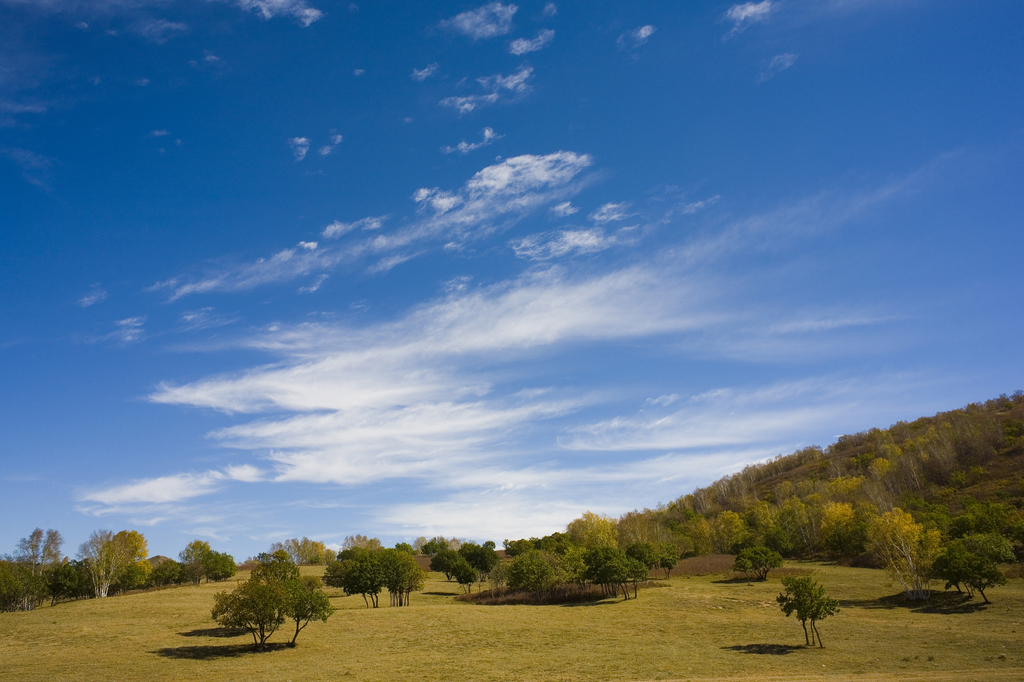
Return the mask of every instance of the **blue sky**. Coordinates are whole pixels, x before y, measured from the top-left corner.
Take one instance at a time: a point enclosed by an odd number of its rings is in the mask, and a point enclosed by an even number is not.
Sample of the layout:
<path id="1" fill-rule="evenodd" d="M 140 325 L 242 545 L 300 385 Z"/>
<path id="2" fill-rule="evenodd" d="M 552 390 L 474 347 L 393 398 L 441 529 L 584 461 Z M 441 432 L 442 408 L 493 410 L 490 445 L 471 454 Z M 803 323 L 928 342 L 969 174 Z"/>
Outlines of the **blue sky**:
<path id="1" fill-rule="evenodd" d="M 553 532 L 587 509 L 611 515 L 666 502 L 752 462 L 864 429 L 949 409 L 1024 387 L 1022 306 L 1023 6 L 1018 2 L 767 0 L 760 2 L 431 3 L 316 0 L 0 0 L 0 445 L 3 455 L 0 552 L 38 526 L 61 529 L 72 551 L 95 528 L 137 528 L 149 537 L 151 553 L 173 555 L 196 536 L 241 559 L 285 538 L 304 535 L 336 544 L 356 532 L 394 542 L 437 533 L 494 541 Z"/>

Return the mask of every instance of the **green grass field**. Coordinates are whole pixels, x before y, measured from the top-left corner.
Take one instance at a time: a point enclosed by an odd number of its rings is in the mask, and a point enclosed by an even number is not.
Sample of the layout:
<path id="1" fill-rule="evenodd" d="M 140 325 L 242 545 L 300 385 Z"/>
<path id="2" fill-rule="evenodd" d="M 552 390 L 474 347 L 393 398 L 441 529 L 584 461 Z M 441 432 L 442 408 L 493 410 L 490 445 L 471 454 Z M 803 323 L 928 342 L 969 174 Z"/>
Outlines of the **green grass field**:
<path id="1" fill-rule="evenodd" d="M 881 571 L 799 563 L 815 570 L 815 576 L 842 605 L 842 612 L 819 626 L 827 649 L 805 648 L 799 622 L 783 616 L 774 600 L 781 588 L 777 577 L 764 583 L 726 582 L 723 576 L 673 576 L 663 588 L 642 590 L 638 599 L 569 606 L 481 606 L 455 601 L 460 588 L 432 573 L 423 594 L 414 594 L 411 607 L 365 609 L 362 600 L 330 589 L 336 612 L 327 623 L 313 623 L 300 635 L 296 649 L 284 648 L 287 633 L 281 630 L 270 641 L 280 645 L 265 653 L 251 653 L 251 636 L 220 630 L 210 618 L 214 592 L 233 588 L 234 581 L 62 604 L 25 613 L 0 613 L 0 679 L 11 680 L 453 680 L 891 679 L 950 680 L 1024 680 L 1024 579 L 990 590 L 991 605 L 982 605 L 980 597 L 964 602 L 938 591 L 928 605 L 909 606 L 897 597 Z M 305 568 L 303 572 L 320 573 L 323 568 Z"/>

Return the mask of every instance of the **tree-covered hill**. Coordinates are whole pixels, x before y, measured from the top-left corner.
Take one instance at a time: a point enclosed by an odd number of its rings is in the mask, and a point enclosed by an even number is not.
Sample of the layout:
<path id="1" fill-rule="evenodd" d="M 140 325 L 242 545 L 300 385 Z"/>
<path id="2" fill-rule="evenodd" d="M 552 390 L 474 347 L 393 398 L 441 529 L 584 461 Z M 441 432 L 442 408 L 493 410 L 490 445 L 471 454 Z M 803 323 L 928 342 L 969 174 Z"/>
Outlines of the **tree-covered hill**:
<path id="1" fill-rule="evenodd" d="M 852 558 L 865 553 L 870 520 L 897 507 L 909 512 L 926 528 L 938 530 L 947 541 L 975 533 L 998 533 L 1012 542 L 1019 558 L 1024 550 L 1024 394 L 1018 393 L 888 427 L 843 436 L 826 448 L 812 447 L 743 469 L 658 508 L 627 513 L 617 520 L 616 529 L 620 546 L 639 541 L 675 544 L 682 556 L 715 553 L 734 553 L 746 546 L 764 545 L 790 557 Z"/>

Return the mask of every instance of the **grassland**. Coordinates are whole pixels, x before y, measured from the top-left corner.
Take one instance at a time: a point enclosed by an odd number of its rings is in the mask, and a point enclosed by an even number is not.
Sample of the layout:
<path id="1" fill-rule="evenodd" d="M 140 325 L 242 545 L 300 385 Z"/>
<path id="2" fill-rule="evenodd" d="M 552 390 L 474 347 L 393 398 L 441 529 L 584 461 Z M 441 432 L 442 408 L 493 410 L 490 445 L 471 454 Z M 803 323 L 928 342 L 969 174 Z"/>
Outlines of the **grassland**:
<path id="1" fill-rule="evenodd" d="M 58 605 L 24 613 L 0 613 L 0 680 L 415 680 L 586 680 L 794 679 L 1024 680 L 1024 579 L 991 590 L 991 606 L 938 593 L 929 605 L 911 605 L 895 596 L 882 571 L 815 564 L 787 564 L 788 568 L 809 569 L 843 605 L 841 613 L 820 625 L 827 649 L 804 648 L 800 623 L 782 616 L 774 600 L 780 589 L 778 577 L 763 583 L 731 582 L 721 575 L 696 576 L 672 575 L 663 588 L 642 590 L 638 599 L 569 606 L 481 606 L 455 601 L 458 586 L 433 573 L 423 594 L 414 594 L 411 607 L 365 610 L 362 599 L 330 591 L 336 612 L 327 623 L 312 623 L 300 636 L 297 649 L 284 648 L 285 632 L 273 636 L 279 646 L 267 653 L 252 653 L 249 635 L 219 629 L 209 616 L 214 593 L 234 584 L 190 586 Z"/>

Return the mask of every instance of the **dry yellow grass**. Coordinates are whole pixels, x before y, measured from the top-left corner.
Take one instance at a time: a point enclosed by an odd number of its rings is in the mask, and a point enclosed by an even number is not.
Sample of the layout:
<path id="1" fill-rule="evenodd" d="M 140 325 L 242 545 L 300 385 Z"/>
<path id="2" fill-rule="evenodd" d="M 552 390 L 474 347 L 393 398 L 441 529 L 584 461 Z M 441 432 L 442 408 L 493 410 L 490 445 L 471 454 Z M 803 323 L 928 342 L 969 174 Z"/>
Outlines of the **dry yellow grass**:
<path id="1" fill-rule="evenodd" d="M 878 598 L 893 593 L 881 571 L 815 565 L 816 576 L 843 605 L 842 613 L 820 625 L 827 649 L 804 648 L 800 623 L 783 617 L 773 599 L 780 589 L 777 578 L 764 583 L 721 582 L 714 576 L 671 578 L 668 588 L 642 591 L 639 599 L 572 606 L 479 606 L 454 601 L 459 588 L 432 575 L 424 594 L 414 594 L 411 607 L 365 610 L 362 599 L 330 591 L 337 613 L 326 623 L 313 623 L 300 635 L 297 649 L 279 648 L 263 654 L 251 653 L 249 635 L 226 636 L 209 617 L 214 593 L 234 584 L 204 585 L 64 604 L 31 612 L 0 614 L 0 679 L 35 680 L 342 680 L 587 680 L 796 679 L 1024 680 L 1024 580 L 991 591 L 992 604 L 980 609 L 980 598 L 961 606 L 948 601 L 944 607 L 911 608 Z M 282 643 L 287 639 L 281 631 L 270 641 Z"/>

